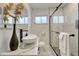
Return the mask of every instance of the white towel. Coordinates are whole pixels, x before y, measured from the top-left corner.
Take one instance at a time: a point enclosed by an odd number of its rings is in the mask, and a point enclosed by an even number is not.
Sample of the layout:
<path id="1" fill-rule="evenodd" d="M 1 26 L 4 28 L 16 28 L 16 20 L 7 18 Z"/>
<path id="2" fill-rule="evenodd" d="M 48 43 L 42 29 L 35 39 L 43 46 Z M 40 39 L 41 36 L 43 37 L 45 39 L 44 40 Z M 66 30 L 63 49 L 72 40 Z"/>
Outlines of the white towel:
<path id="1" fill-rule="evenodd" d="M 69 56 L 69 34 L 67 33 L 61 32 L 59 35 L 59 44 L 60 54 L 63 56 Z"/>

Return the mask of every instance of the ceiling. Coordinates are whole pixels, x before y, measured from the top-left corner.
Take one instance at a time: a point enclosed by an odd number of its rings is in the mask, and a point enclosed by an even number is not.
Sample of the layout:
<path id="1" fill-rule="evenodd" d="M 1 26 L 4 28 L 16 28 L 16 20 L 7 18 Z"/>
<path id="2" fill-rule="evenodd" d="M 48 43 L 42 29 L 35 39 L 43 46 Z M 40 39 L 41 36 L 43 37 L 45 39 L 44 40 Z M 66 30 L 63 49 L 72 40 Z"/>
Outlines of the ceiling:
<path id="1" fill-rule="evenodd" d="M 47 8 L 52 7 L 56 7 L 61 3 L 29 3 L 30 7 L 33 8 Z M 5 3 L 0 3 L 0 7 L 2 7 L 4 4 Z M 61 7 L 64 7 L 66 4 L 67 3 L 63 3 Z"/>
<path id="2" fill-rule="evenodd" d="M 52 7 L 56 7 L 61 3 L 29 3 L 29 5 L 33 8 L 47 8 Z M 66 4 L 67 3 L 63 3 L 61 7 L 64 7 Z"/>

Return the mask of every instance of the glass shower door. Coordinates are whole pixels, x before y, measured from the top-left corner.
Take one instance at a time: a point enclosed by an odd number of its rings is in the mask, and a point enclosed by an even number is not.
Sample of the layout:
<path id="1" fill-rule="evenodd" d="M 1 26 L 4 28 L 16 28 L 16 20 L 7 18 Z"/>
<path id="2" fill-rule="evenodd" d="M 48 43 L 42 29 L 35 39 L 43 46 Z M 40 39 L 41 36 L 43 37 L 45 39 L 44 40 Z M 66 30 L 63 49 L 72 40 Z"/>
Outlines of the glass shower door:
<path id="1" fill-rule="evenodd" d="M 59 44 L 59 37 L 58 39 L 59 34 L 56 32 L 62 32 L 63 30 L 64 17 L 62 16 L 52 16 L 51 19 L 51 41 L 50 39 L 51 43 L 50 43 L 53 48 L 53 49 L 56 54 L 56 55 L 60 55 Z"/>

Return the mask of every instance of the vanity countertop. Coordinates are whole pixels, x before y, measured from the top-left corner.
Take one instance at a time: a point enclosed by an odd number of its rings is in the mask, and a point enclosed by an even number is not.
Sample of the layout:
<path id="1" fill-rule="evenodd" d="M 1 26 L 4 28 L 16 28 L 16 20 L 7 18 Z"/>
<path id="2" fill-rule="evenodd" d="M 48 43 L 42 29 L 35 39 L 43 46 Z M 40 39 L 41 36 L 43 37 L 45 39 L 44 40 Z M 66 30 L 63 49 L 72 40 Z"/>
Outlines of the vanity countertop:
<path id="1" fill-rule="evenodd" d="M 24 46 L 24 48 L 19 48 L 22 46 L 18 46 L 20 47 L 16 50 L 11 52 L 12 51 L 5 52 L 0 54 L 1 55 L 7 55 L 5 56 L 12 55 L 12 56 L 19 55 L 17 56 L 24 55 L 38 55 L 38 39 L 39 39 L 36 35 L 32 34 L 29 35 L 24 38 L 24 42 L 21 44 L 23 44 L 22 47 Z M 28 40 L 30 42 L 29 40 L 34 41 L 32 39 L 34 39 L 36 41 L 30 44 L 24 44 L 28 42 L 25 40 Z M 30 39 L 28 39 L 29 37 Z"/>

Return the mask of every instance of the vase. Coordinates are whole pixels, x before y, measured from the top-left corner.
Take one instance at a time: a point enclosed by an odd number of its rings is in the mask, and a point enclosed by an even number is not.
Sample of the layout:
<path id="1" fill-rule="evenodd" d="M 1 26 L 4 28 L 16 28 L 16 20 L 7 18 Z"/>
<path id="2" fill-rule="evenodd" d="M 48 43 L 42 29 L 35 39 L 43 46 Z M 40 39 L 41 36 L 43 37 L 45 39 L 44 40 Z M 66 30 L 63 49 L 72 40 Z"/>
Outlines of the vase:
<path id="1" fill-rule="evenodd" d="M 10 50 L 13 51 L 17 49 L 19 44 L 19 43 L 16 33 L 16 24 L 13 24 L 13 32 L 10 42 Z"/>

